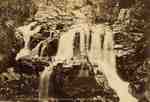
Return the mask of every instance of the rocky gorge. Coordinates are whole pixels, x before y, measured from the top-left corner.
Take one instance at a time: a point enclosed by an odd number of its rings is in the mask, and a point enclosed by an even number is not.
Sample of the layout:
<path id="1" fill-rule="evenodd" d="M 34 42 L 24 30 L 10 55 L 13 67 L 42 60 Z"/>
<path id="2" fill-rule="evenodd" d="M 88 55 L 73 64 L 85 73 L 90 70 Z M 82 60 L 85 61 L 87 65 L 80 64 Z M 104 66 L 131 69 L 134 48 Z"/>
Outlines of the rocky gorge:
<path id="1" fill-rule="evenodd" d="M 138 102 L 150 102 L 149 81 L 149 28 L 149 0 L 129 0 L 125 1 L 121 0 L 74 0 L 70 1 L 64 0 L 42 0 L 38 1 L 34 0 L 35 4 L 39 6 L 37 12 L 34 17 L 33 15 L 31 20 L 24 22 L 28 24 L 18 30 L 14 31 L 10 27 L 6 28 L 2 23 L 0 27 L 1 31 L 0 40 L 3 45 L 0 44 L 1 49 L 0 72 L 1 70 L 0 79 L 0 100 L 8 100 L 26 102 L 40 101 L 44 102 L 48 102 L 49 99 L 55 101 L 65 101 L 102 102 L 119 102 L 120 98 L 118 93 L 110 84 L 113 80 L 108 79 L 108 75 L 104 72 L 108 71 L 103 69 L 106 65 L 101 64 L 103 61 L 107 63 L 111 60 L 115 59 L 116 62 L 112 62 L 109 67 L 109 72 L 113 74 L 113 67 L 117 73 L 118 77 L 125 82 L 129 83 L 127 90 L 132 97 L 136 98 Z M 28 31 L 27 28 L 30 26 L 33 30 L 36 26 L 40 26 L 40 30 L 37 32 L 27 36 L 28 39 L 26 41 L 24 31 Z M 26 46 L 30 53 L 25 56 L 19 55 L 20 51 Z M 106 34 L 103 35 L 103 29 L 110 29 L 113 36 L 112 39 L 107 33 L 108 30 L 104 31 Z M 35 6 L 31 9 L 32 13 Z M 19 14 L 15 16 L 18 19 Z M 113 48 L 112 47 L 111 43 L 114 43 Z M 98 26 L 103 24 L 106 26 Z M 16 60 L 16 56 L 20 56 Z M 45 86 L 48 82 L 49 86 Z M 36 24 L 31 23 L 36 21 Z M 3 5 L 0 9 L 2 11 Z M 102 68 L 98 69 L 100 65 Z M 40 90 L 47 90 L 43 92 Z M 26 30 L 20 31 L 25 28 Z M 9 10 L 7 11 L 11 14 Z"/>

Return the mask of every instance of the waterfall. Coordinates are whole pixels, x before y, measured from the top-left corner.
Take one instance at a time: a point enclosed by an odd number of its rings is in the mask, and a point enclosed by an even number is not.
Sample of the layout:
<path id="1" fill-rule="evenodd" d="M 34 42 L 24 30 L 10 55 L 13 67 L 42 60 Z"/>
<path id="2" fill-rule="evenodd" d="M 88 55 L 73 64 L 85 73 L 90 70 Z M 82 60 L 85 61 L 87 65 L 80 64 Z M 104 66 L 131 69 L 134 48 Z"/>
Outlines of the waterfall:
<path id="1" fill-rule="evenodd" d="M 23 35 L 23 38 L 25 43 L 24 47 L 20 50 L 16 57 L 16 61 L 17 60 L 20 58 L 30 54 L 31 51 L 28 47 L 28 46 L 30 39 L 31 35 L 29 35 L 29 34 L 25 28 L 26 27 L 18 29 L 21 30 L 25 32 Z"/>
<path id="2" fill-rule="evenodd" d="M 31 28 L 35 26 L 37 23 L 38 22 L 33 22 L 28 25 L 25 25 L 18 28 L 17 31 L 23 34 L 23 38 L 25 43 L 24 47 L 20 50 L 16 57 L 16 61 L 17 60 L 20 58 L 31 54 L 32 51 L 29 49 L 28 45 L 30 41 L 30 37 L 34 34 L 40 31 L 41 27 L 39 26 L 38 26 L 33 30 L 31 32 Z"/>
<path id="3" fill-rule="evenodd" d="M 102 61 L 103 56 L 102 58 L 103 55 L 102 52 L 101 44 L 102 45 L 101 39 L 101 35 L 105 34 L 104 33 L 103 27 L 104 28 L 103 26 L 93 26 L 91 29 L 91 34 L 92 32 L 91 39 L 91 43 L 90 44 L 91 48 L 88 52 L 88 55 L 90 60 L 92 64 L 97 64 L 99 67 L 99 69 Z"/>
<path id="4" fill-rule="evenodd" d="M 57 60 L 63 60 L 61 61 L 66 60 L 68 60 L 75 56 L 74 53 L 75 46 L 74 45 L 74 38 L 75 38 L 77 33 L 79 33 L 80 39 L 81 40 L 77 43 L 81 43 L 79 45 L 80 48 L 78 49 L 81 50 L 76 52 L 80 53 L 78 52 L 83 53 L 84 53 L 86 48 L 85 45 L 86 47 L 85 42 L 85 35 L 88 35 L 89 34 L 88 27 L 89 26 L 82 24 L 77 24 L 79 25 L 75 25 L 72 27 L 71 28 L 68 32 L 64 32 L 64 34 L 62 34 L 61 38 L 60 38 L 58 47 L 58 51 L 55 58 Z M 78 53 L 77 55 L 79 55 Z"/>
<path id="5" fill-rule="evenodd" d="M 99 37 L 95 37 L 96 39 L 94 40 L 104 41 L 105 42 L 101 42 L 103 45 L 103 49 L 100 50 L 99 46 L 100 46 L 100 42 L 98 46 L 97 43 L 98 45 L 98 41 L 97 41 L 96 45 L 95 43 L 92 44 L 95 45 L 92 49 L 95 50 L 93 49 L 98 50 L 94 52 L 96 53 L 92 53 L 96 56 L 100 54 L 101 56 L 98 57 L 99 67 L 101 67 L 103 72 L 106 76 L 109 84 L 111 88 L 113 88 L 116 92 L 118 95 L 120 99 L 120 102 L 137 102 L 137 99 L 132 96 L 128 91 L 128 84 L 130 84 L 126 82 L 122 80 L 121 80 L 117 73 L 116 68 L 116 61 L 114 47 L 113 33 L 111 29 L 110 28 L 110 27 L 104 25 L 104 26 L 99 27 L 95 29 L 92 30 L 97 32 L 92 36 L 97 36 L 101 34 L 104 34 L 102 38 L 105 38 L 102 40 L 102 39 L 100 40 Z M 99 31 L 98 29 L 102 30 L 103 31 Z M 94 47 L 97 46 L 97 48 Z"/>
<path id="6" fill-rule="evenodd" d="M 50 67 L 45 67 L 44 71 L 41 73 L 40 78 L 39 92 L 39 101 L 42 102 L 49 102 L 48 99 L 49 101 L 49 96 L 48 92 L 49 88 L 50 76 L 52 72 L 52 67 L 48 66 Z"/>
<path id="7" fill-rule="evenodd" d="M 58 50 L 56 57 L 56 59 L 60 60 L 64 60 L 72 58 L 73 54 L 73 45 L 72 47 L 73 43 L 74 33 L 73 31 L 68 31 L 70 32 L 65 32 L 61 37 L 59 41 Z"/>
<path id="8" fill-rule="evenodd" d="M 57 59 L 66 60 L 68 60 L 74 56 L 73 53 L 74 45 L 73 40 L 75 36 L 76 32 L 80 32 L 78 33 L 80 36 L 80 42 L 79 40 L 80 46 L 80 51 L 80 55 L 87 55 L 92 64 L 94 64 L 98 65 L 98 68 L 94 70 L 98 70 L 103 71 L 103 72 L 106 76 L 109 84 L 112 89 L 114 89 L 120 98 L 120 102 L 137 102 L 137 99 L 132 96 L 128 91 L 128 83 L 120 79 L 120 78 L 117 73 L 116 68 L 116 61 L 115 52 L 113 47 L 114 47 L 113 33 L 109 26 L 107 26 L 104 24 L 94 25 L 90 26 L 86 24 L 80 24 L 75 26 L 71 29 L 71 30 L 63 35 L 60 40 L 59 45 L 58 52 L 56 56 Z"/>
<path id="9" fill-rule="evenodd" d="M 38 57 L 42 57 L 44 50 L 46 46 L 45 42 L 46 43 L 47 43 L 45 39 L 45 41 L 42 41 L 39 43 L 37 45 L 34 49 L 30 50 L 28 46 L 30 41 L 31 36 L 36 33 L 40 30 L 40 27 L 35 28 L 35 30 L 31 31 L 30 32 L 31 27 L 35 26 L 36 22 L 34 22 L 28 25 L 24 26 L 23 26 L 17 29 L 17 30 L 23 34 L 23 37 L 25 44 L 24 46 L 17 55 L 16 57 L 16 61 L 17 60 L 23 57 L 27 56 Z M 49 98 L 49 96 L 48 92 L 49 86 L 50 76 L 52 72 L 53 67 L 52 69 L 52 63 L 51 66 L 45 67 L 44 71 L 42 72 L 40 76 L 39 91 L 39 101 L 42 102 L 48 102 Z M 39 49 L 41 45 L 42 46 L 41 50 L 39 53 Z"/>
<path id="10" fill-rule="evenodd" d="M 93 70 L 98 70 L 103 71 L 103 72 L 106 76 L 109 84 L 112 89 L 114 89 L 120 98 L 120 102 L 137 102 L 136 98 L 133 97 L 128 91 L 128 83 L 120 79 L 117 73 L 116 68 L 116 61 L 114 47 L 113 33 L 111 29 L 107 26 L 103 24 L 95 25 L 84 24 L 86 23 L 82 24 L 78 24 L 73 26 L 72 27 L 68 32 L 64 32 L 60 38 L 58 47 L 58 51 L 54 59 L 55 63 L 57 64 L 57 60 L 61 60 L 62 61 L 66 60 L 70 60 L 72 57 L 80 55 L 87 55 L 90 61 L 94 66 L 94 64 L 98 65 L 98 68 Z M 48 102 L 49 97 L 48 94 L 49 82 L 50 76 L 52 72 L 52 65 L 48 67 L 45 67 L 44 71 L 41 73 L 40 78 L 39 97 L 41 102 Z M 23 56 L 28 55 L 30 54 L 30 50 L 28 48 L 28 44 L 30 40 L 31 35 L 30 32 L 27 32 L 29 30 L 23 29 L 26 33 L 24 33 L 25 46 L 17 55 L 16 59 L 17 59 Z M 80 39 L 78 39 L 78 43 L 80 44 L 76 44 L 75 45 L 74 40 L 77 34 Z M 77 49 L 80 50 L 81 51 L 76 51 L 78 50 Z M 75 49 L 77 48 L 76 47 L 80 47 L 79 48 Z M 37 45 L 40 46 L 40 44 Z M 34 48 L 37 49 L 39 48 Z"/>

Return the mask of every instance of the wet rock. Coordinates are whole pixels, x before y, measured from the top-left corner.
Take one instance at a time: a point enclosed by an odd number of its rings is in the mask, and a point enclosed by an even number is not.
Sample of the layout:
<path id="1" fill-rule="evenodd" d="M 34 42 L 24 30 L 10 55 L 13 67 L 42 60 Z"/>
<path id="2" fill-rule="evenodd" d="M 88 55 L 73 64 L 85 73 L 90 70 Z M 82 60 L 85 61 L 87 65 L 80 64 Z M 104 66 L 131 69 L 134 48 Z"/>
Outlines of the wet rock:
<path id="1" fill-rule="evenodd" d="M 148 33 L 144 26 L 148 24 L 149 20 L 146 18 L 149 17 L 149 13 L 146 11 L 150 9 L 145 3 L 149 1 L 146 0 L 144 1 L 137 1 L 130 7 L 126 8 L 126 11 L 130 11 L 129 16 L 127 19 L 123 19 L 123 21 L 119 23 L 118 22 L 118 27 L 115 27 L 114 31 L 116 32 L 115 37 L 115 41 L 116 45 L 120 45 L 124 46 L 117 49 L 116 48 L 117 54 L 117 67 L 118 73 L 122 79 L 127 81 L 130 83 L 131 93 L 141 101 L 147 100 L 145 97 L 144 93 L 146 92 L 147 88 L 145 88 L 146 86 L 147 81 L 145 81 L 149 79 L 148 74 L 150 72 L 146 71 L 150 68 L 147 66 L 145 66 L 145 61 L 149 58 L 149 54 L 147 52 L 149 48 L 149 44 L 147 42 L 149 41 Z M 127 24 L 126 22 L 125 24 L 126 20 L 130 21 Z M 147 14 L 143 14 L 143 12 L 147 12 Z M 130 77 L 126 77 L 129 75 L 130 75 Z M 122 2 L 121 0 L 120 4 Z"/>
<path id="2" fill-rule="evenodd" d="M 36 59 L 33 59 L 28 56 L 27 55 L 25 59 L 25 57 L 18 60 L 15 70 L 17 71 L 15 72 L 30 74 L 34 74 L 38 75 L 38 73 L 44 70 L 44 67 L 49 65 L 48 62 L 43 61 L 42 63 L 42 60 L 39 60 L 35 58 Z"/>
<path id="3" fill-rule="evenodd" d="M 87 101 L 89 102 L 88 98 L 89 100 L 90 98 L 90 102 L 94 102 L 94 97 L 96 97 L 96 100 L 101 102 L 102 100 L 106 101 L 115 102 L 119 102 L 119 99 L 115 92 L 109 86 L 106 77 L 105 77 L 102 72 L 99 76 L 97 74 L 97 76 L 93 74 L 89 74 L 89 76 L 85 76 L 81 77 L 78 76 L 81 68 L 81 67 L 80 63 L 77 67 L 77 65 L 73 67 L 73 66 L 66 69 L 67 68 L 62 66 L 64 65 L 59 66 L 59 69 L 56 65 L 56 68 L 53 73 L 53 82 L 51 79 L 50 83 L 53 83 L 53 89 L 55 89 L 55 91 L 50 90 L 50 93 L 53 92 L 55 93 L 55 97 L 68 98 L 78 99 L 79 97 L 79 101 L 81 99 L 85 99 L 85 102 Z M 94 78 L 97 77 L 97 79 Z"/>

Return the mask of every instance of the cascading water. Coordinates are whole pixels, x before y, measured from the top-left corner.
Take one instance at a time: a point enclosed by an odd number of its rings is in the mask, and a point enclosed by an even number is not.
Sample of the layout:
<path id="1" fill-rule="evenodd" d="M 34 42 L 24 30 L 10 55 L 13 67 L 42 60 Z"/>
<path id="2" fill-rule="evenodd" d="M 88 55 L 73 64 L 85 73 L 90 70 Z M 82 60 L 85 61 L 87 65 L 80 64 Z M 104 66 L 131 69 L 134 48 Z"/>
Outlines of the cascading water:
<path id="1" fill-rule="evenodd" d="M 89 32 L 88 31 L 88 26 L 83 24 L 77 24 L 79 25 L 74 25 L 71 29 L 70 31 L 64 33 L 59 40 L 58 51 L 55 58 L 57 59 L 55 60 L 68 60 L 72 58 L 73 56 L 74 58 L 74 42 L 75 34 L 79 32 L 80 37 L 80 41 L 77 43 L 81 43 L 79 44 L 80 48 L 79 47 L 80 51 L 77 52 L 84 53 L 86 48 L 85 47 L 85 34 L 86 36 Z"/>
<path id="2" fill-rule="evenodd" d="M 24 47 L 20 50 L 20 52 L 17 54 L 17 56 L 16 56 L 16 60 L 18 60 L 20 58 L 24 56 L 29 55 L 31 51 L 29 50 L 28 45 L 30 40 L 30 36 L 29 33 L 27 31 L 24 26 L 24 28 L 20 28 L 19 30 L 21 30 L 24 31 L 25 33 L 23 33 L 23 38 L 25 43 Z M 25 31 L 26 31 L 26 32 Z"/>
<path id="3" fill-rule="evenodd" d="M 87 55 L 92 64 L 97 64 L 98 66 L 98 70 L 99 70 L 103 71 L 107 78 L 110 86 L 115 90 L 120 98 L 120 102 L 137 102 L 137 101 L 128 91 L 128 83 L 121 80 L 117 74 L 116 69 L 115 51 L 114 51 L 113 47 L 114 43 L 113 38 L 113 33 L 108 26 L 102 24 L 96 25 L 92 25 L 92 26 L 85 23 L 83 24 L 80 23 L 80 24 L 73 26 L 70 31 L 64 33 L 61 37 L 59 41 L 58 51 L 55 58 L 57 64 L 57 60 L 70 60 L 73 56 L 74 58 L 74 51 L 75 47 L 74 46 L 74 41 L 75 35 L 78 31 L 79 33 L 80 38 L 79 45 L 79 50 L 77 55 Z M 48 102 L 48 94 L 49 82 L 50 76 L 52 72 L 52 67 L 48 66 L 50 67 L 46 67 L 42 73 L 41 72 L 40 80 L 39 97 L 41 102 Z M 29 56 L 30 52 L 28 46 L 29 41 L 32 34 L 31 32 L 28 32 L 28 26 L 27 29 L 22 29 L 27 32 L 25 33 L 24 34 L 25 46 L 20 52 L 17 56 L 16 59 L 17 59 L 28 54 Z"/>
<path id="4" fill-rule="evenodd" d="M 97 65 L 98 63 L 99 68 L 102 68 L 99 70 L 102 70 L 106 76 L 109 84 L 111 88 L 113 88 L 117 93 L 120 99 L 120 102 L 137 102 L 137 99 L 132 96 L 128 91 L 128 83 L 120 79 L 117 73 L 116 68 L 115 52 L 113 47 L 114 47 L 113 33 L 111 29 L 107 26 L 102 24 L 101 26 L 101 24 L 91 30 L 93 30 L 91 48 L 91 60 L 97 60 Z M 99 42 L 102 41 L 104 42 Z M 96 59 L 95 57 L 96 55 Z"/>
<path id="5" fill-rule="evenodd" d="M 42 102 L 49 102 L 50 99 L 51 101 L 52 102 L 53 102 L 52 99 L 49 98 L 49 91 L 50 81 L 50 77 L 53 71 L 53 67 L 54 63 L 50 63 L 49 66 L 45 67 L 44 70 L 40 75 L 40 81 L 39 85 L 40 83 L 39 88 L 39 101 Z M 40 56 L 42 56 L 44 52 L 44 50 L 46 47 L 46 45 L 44 45 L 45 42 L 44 41 L 38 44 L 36 49 L 38 49 L 41 43 L 42 44 L 43 43 L 43 45 L 41 49 L 41 51 L 39 55 Z M 56 102 L 56 100 L 54 101 Z"/>
<path id="6" fill-rule="evenodd" d="M 16 58 L 17 61 L 18 59 L 27 55 L 30 55 L 32 51 L 30 50 L 28 46 L 30 39 L 31 36 L 39 31 L 40 31 L 41 27 L 39 26 L 38 26 L 33 30 L 31 32 L 31 27 L 35 26 L 37 23 L 38 22 L 32 22 L 31 24 L 23 26 L 18 28 L 17 30 L 23 34 L 23 37 L 25 44 L 24 46 L 17 55 Z"/>
<path id="7" fill-rule="evenodd" d="M 88 55 L 90 60 L 92 64 L 98 64 L 100 67 L 100 62 L 102 62 L 102 55 L 103 57 L 101 45 L 102 45 L 101 39 L 101 35 L 105 34 L 104 33 L 103 27 L 101 26 L 93 26 L 91 29 L 91 34 L 92 32 L 91 37 L 91 43 L 90 44 L 91 48 L 92 49 L 88 50 Z"/>
<path id="8" fill-rule="evenodd" d="M 40 57 L 41 57 L 42 54 L 43 56 L 43 52 L 46 46 L 44 44 L 41 51 L 39 55 L 39 49 L 42 43 L 44 43 L 44 41 L 39 43 L 34 49 L 30 50 L 28 46 L 28 45 L 30 41 L 31 36 L 36 33 L 40 30 L 40 26 L 36 27 L 33 31 L 29 30 L 32 29 L 30 28 L 36 25 L 36 22 L 34 22 L 30 24 L 29 25 L 18 28 L 19 32 L 21 32 L 23 34 L 23 38 L 25 43 L 24 47 L 22 48 L 18 54 L 17 53 L 16 60 L 17 60 L 25 56 Z M 42 72 L 40 76 L 39 95 L 39 101 L 42 102 L 48 102 L 49 98 L 48 96 L 49 82 L 50 76 L 52 72 L 52 67 L 50 66 L 47 67 L 46 66 L 43 72 Z"/>
<path id="9" fill-rule="evenodd" d="M 79 40 L 80 46 L 80 55 L 82 55 L 83 54 L 88 56 L 92 64 L 96 64 L 98 65 L 98 69 L 97 70 L 103 71 L 107 78 L 110 86 L 111 87 L 115 90 L 120 98 L 120 102 L 137 102 L 137 99 L 132 96 L 128 91 L 128 83 L 120 79 L 117 73 L 116 68 L 115 52 L 113 48 L 114 43 L 113 38 L 113 33 L 110 29 L 109 27 L 104 24 L 95 25 L 90 27 L 86 25 L 82 24 L 77 26 L 76 26 L 71 30 L 62 36 L 59 43 L 58 54 L 57 52 L 56 58 L 59 59 L 68 60 L 74 56 L 73 53 L 73 47 L 74 49 L 73 40 L 74 36 L 76 32 L 79 32 L 80 36 L 80 42 Z"/>
<path id="10" fill-rule="evenodd" d="M 73 45 L 72 47 L 73 43 L 73 41 L 72 43 L 74 36 L 74 32 L 72 31 L 70 31 L 62 35 L 59 41 L 58 50 L 57 54 L 56 55 L 55 59 L 60 60 L 64 60 L 72 58 L 73 54 Z"/>
<path id="11" fill-rule="evenodd" d="M 48 66 L 49 67 L 45 67 L 44 71 L 41 73 L 40 78 L 39 92 L 39 101 L 42 102 L 48 102 L 49 98 L 48 90 L 49 88 L 50 76 L 52 73 L 52 67 Z"/>

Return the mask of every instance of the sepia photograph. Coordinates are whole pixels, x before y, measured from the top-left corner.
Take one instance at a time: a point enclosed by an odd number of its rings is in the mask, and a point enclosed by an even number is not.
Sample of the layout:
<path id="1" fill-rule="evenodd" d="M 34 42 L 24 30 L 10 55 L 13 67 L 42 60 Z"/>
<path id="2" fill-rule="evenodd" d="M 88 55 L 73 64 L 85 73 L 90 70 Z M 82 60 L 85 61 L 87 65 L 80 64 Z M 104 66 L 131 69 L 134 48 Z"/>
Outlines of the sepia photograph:
<path id="1" fill-rule="evenodd" d="M 150 102 L 150 0 L 0 0 L 0 102 Z"/>

